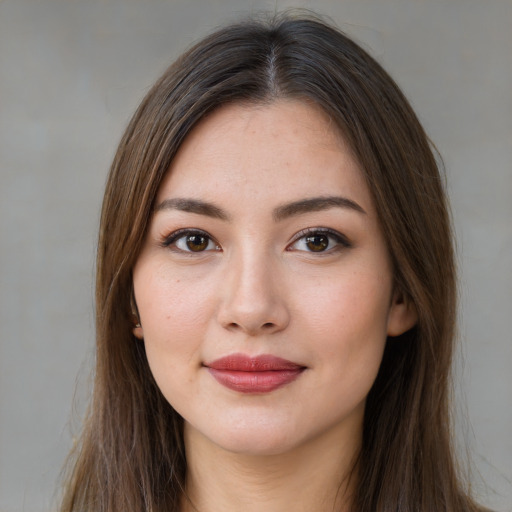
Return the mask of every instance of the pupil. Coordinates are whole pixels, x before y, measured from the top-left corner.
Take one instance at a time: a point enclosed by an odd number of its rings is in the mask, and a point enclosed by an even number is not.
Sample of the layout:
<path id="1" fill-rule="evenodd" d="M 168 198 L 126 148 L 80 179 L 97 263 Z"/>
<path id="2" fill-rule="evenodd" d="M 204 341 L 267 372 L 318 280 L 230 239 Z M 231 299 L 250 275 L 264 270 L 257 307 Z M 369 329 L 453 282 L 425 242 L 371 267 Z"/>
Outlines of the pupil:
<path id="1" fill-rule="evenodd" d="M 307 237 L 306 242 L 307 245 L 310 250 L 316 252 L 324 251 L 328 247 L 329 241 L 327 235 L 313 235 Z"/>
<path id="2" fill-rule="evenodd" d="M 208 241 L 206 237 L 199 235 L 189 235 L 186 242 L 188 248 L 192 251 L 197 252 L 202 251 L 207 248 Z"/>

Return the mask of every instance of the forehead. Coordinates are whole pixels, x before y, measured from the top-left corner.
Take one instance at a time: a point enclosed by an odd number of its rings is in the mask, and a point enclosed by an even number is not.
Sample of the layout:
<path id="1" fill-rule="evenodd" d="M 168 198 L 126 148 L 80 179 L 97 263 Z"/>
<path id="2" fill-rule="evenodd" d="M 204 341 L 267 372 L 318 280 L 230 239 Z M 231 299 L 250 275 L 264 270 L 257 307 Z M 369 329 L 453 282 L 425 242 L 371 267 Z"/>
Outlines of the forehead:
<path id="1" fill-rule="evenodd" d="M 323 110 L 312 103 L 294 100 L 280 100 L 267 104 L 231 104 L 220 108 L 202 120 L 185 139 L 160 187 L 157 202 L 170 197 L 183 197 L 208 198 L 218 202 L 234 199 L 251 203 L 256 199 L 265 202 L 289 201 L 313 196 L 332 195 L 336 193 L 357 197 L 366 209 L 371 209 L 370 196 L 359 165 L 339 129 Z"/>

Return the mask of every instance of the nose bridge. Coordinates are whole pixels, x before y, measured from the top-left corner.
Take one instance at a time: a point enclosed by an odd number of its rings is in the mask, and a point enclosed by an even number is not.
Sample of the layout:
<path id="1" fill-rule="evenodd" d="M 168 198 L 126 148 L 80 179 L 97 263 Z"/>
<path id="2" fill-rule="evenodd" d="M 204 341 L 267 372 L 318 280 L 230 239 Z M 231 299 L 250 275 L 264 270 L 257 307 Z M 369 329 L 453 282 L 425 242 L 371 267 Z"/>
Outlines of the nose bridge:
<path id="1" fill-rule="evenodd" d="M 261 243 L 258 248 L 252 244 L 248 243 L 233 252 L 227 262 L 225 286 L 219 319 L 224 326 L 231 329 L 241 330 L 249 334 L 256 334 L 260 332 L 274 332 L 282 329 L 288 324 L 288 317 L 285 299 L 279 285 L 279 262 L 271 250 L 263 248 Z"/>

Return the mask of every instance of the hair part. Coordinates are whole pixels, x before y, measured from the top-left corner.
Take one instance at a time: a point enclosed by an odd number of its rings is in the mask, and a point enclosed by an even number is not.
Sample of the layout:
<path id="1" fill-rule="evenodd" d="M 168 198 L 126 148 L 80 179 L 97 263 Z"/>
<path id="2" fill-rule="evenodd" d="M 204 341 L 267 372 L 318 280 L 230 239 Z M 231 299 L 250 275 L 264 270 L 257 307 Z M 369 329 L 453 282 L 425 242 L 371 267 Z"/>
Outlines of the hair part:
<path id="1" fill-rule="evenodd" d="M 177 511 L 184 492 L 186 469 L 181 418 L 167 402 L 155 383 L 148 365 L 143 344 L 134 338 L 131 325 L 132 270 L 142 247 L 159 186 L 183 140 L 200 120 L 226 103 L 268 103 L 282 98 L 310 101 L 322 108 L 341 132 L 359 162 L 374 201 L 394 267 L 395 286 L 418 310 L 418 323 L 411 331 L 388 341 L 380 371 L 368 397 L 364 419 L 363 446 L 357 465 L 357 488 L 352 509 L 371 512 L 426 510 L 458 512 L 479 510 L 461 484 L 452 447 L 450 416 L 450 372 L 454 342 L 456 295 L 451 229 L 443 185 L 429 142 L 413 110 L 392 79 L 374 59 L 341 32 L 317 18 L 284 14 L 267 21 L 249 20 L 223 28 L 199 42 L 177 60 L 152 87 L 131 120 L 120 143 L 110 171 L 103 202 L 97 258 L 96 304 L 97 355 L 94 393 L 61 510 L 65 512 L 89 510 L 104 512 Z"/>

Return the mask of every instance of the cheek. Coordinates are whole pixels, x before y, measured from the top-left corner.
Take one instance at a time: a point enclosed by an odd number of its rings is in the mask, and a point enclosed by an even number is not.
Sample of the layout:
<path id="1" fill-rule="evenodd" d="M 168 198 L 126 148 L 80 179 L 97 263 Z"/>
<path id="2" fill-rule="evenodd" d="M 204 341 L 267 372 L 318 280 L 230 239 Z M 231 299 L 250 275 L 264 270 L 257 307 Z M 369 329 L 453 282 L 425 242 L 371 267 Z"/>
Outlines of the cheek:
<path id="1" fill-rule="evenodd" d="M 143 266 L 139 272 L 134 272 L 134 282 L 135 296 L 145 337 L 163 341 L 188 337 L 190 333 L 199 331 L 211 315 L 213 285 L 203 279 L 199 282 L 196 280 L 181 276 L 174 271 L 170 271 L 164 263 L 148 272 Z"/>
<path id="2" fill-rule="evenodd" d="M 389 280 L 374 275 L 355 273 L 342 279 L 332 279 L 323 286 L 312 287 L 309 291 L 309 299 L 302 301 L 300 307 L 307 330 L 313 340 L 312 347 L 317 365 L 327 368 L 331 379 L 342 380 L 351 386 L 360 387 L 370 387 L 379 368 L 387 336 L 387 320 L 391 288 Z"/>
<path id="3" fill-rule="evenodd" d="M 382 276 L 359 272 L 355 272 L 349 275 L 337 276 L 331 276 L 322 283 L 319 279 L 309 286 L 302 280 L 301 287 L 301 292 L 297 294 L 299 307 L 320 335 L 330 338 L 344 332 L 379 333 L 386 337 L 387 318 L 390 304 L 391 288 L 390 280 Z"/>
<path id="4" fill-rule="evenodd" d="M 165 264 L 149 267 L 142 263 L 137 266 L 134 272 L 134 291 L 141 322 L 145 347 L 149 365 L 156 381 L 167 400 L 171 402 L 180 398 L 175 395 L 190 378 L 191 372 L 199 367 L 201 359 L 200 355 L 201 341 L 207 328 L 208 320 L 211 316 L 212 301 L 209 293 L 210 287 L 203 282 L 200 286 L 169 271 Z"/>

